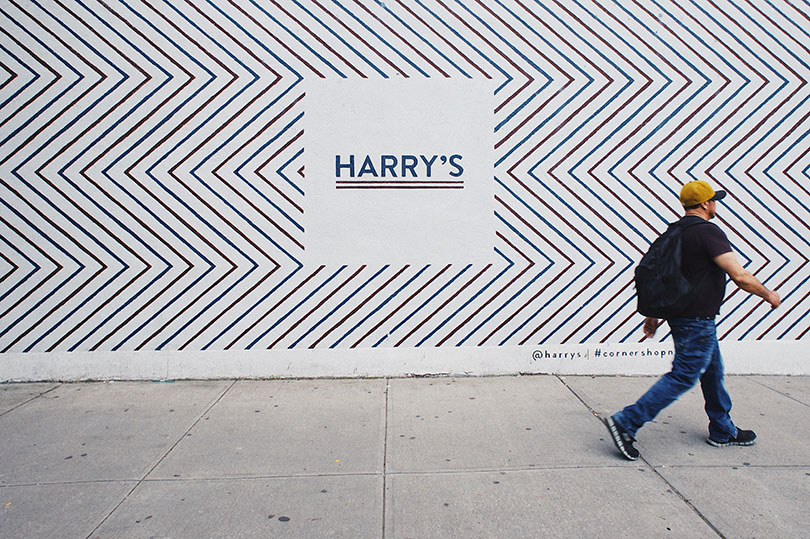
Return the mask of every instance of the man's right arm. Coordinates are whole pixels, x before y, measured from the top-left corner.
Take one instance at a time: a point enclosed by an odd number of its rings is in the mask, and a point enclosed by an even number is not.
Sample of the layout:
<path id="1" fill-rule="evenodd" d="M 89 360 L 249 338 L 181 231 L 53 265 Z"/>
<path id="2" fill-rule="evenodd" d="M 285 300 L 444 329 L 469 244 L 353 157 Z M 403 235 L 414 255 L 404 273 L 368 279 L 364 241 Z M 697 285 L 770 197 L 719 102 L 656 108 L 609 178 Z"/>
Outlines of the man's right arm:
<path id="1" fill-rule="evenodd" d="M 745 291 L 758 296 L 762 298 L 770 304 L 773 309 L 780 305 L 781 301 L 779 294 L 770 290 L 760 283 L 760 281 L 740 264 L 733 252 L 727 252 L 713 258 L 713 261 L 728 274 L 729 278 L 740 288 Z"/>

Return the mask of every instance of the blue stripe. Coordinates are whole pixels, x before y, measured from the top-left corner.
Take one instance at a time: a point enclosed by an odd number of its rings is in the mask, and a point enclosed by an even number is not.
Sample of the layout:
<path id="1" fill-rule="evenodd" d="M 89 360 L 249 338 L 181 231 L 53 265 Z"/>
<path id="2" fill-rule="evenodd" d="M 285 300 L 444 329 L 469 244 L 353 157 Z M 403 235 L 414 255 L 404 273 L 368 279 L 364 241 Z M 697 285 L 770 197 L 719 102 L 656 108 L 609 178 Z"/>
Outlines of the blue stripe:
<path id="1" fill-rule="evenodd" d="M 551 44 L 547 42 L 556 51 L 567 60 L 573 67 L 587 78 L 587 83 L 580 88 L 568 99 L 549 115 L 544 120 L 513 147 L 496 161 L 495 165 L 496 167 L 505 160 L 528 141 L 532 139 L 536 133 L 542 129 L 565 108 L 574 101 L 594 83 L 594 79 L 585 71 L 579 68 L 577 63 Z M 565 21 L 560 18 L 545 5 L 538 0 L 534 0 L 546 11 L 566 28 L 573 33 L 579 35 Z M 597 49 L 590 47 L 594 52 L 601 55 Z M 525 22 L 524 25 L 531 29 Z"/>
<path id="2" fill-rule="evenodd" d="M 294 33 L 274 17 L 255 0 L 250 0 L 250 3 L 256 7 L 270 19 L 287 32 L 291 37 L 302 45 L 342 78 L 346 78 L 346 75 L 339 70 Z M 269 51 L 270 50 L 263 46 L 264 49 Z M 254 37 L 254 41 L 259 42 Z"/>
<path id="3" fill-rule="evenodd" d="M 288 348 L 292 349 L 310 334 L 325 321 L 352 299 L 369 284 L 374 281 L 377 277 L 390 267 L 390 265 L 385 265 L 371 277 L 351 293 L 302 335 L 292 344 Z"/>
<path id="4" fill-rule="evenodd" d="M 401 52 L 390 44 L 369 26 L 359 18 L 352 12 L 345 7 L 336 0 L 331 1 L 338 6 L 358 23 L 364 27 L 369 32 L 377 38 L 399 56 L 418 71 L 421 74 L 426 77 L 430 76 Z"/>
<path id="5" fill-rule="evenodd" d="M 44 195 L 21 176 L 18 171 L 23 168 L 31 161 L 42 151 L 49 146 L 80 120 L 91 110 L 113 92 L 126 80 L 126 76 L 104 94 L 75 116 L 72 120 L 67 123 L 34 151 L 23 161 L 14 168 L 11 172 L 23 184 L 36 194 L 58 214 L 63 216 L 66 220 L 83 233 L 93 239 L 98 245 L 103 246 L 96 238 L 91 235 L 48 197 Z M 83 272 L 86 267 L 74 257 L 70 255 L 68 256 L 79 265 L 77 270 L 55 288 L 41 298 L 23 317 L 27 316 L 38 307 L 46 302 L 55 295 L 70 281 L 76 276 Z M 63 23 L 57 19 L 34 0 L 31 1 L 41 9 L 86 46 L 100 56 L 97 50 L 92 47 L 84 40 L 73 32 Z M 31 351 L 36 344 L 46 337 L 64 321 L 64 319 L 41 334 L 34 342 L 24 349 L 25 353 Z M 0 333 L 0 336 L 4 335 L 9 329 L 21 321 L 21 317 L 10 326 Z M 102 82 L 98 81 L 85 91 L 83 95 L 87 94 Z M 93 257 L 88 250 L 79 244 L 78 246 L 92 258 Z M 81 74 L 78 79 L 74 84 L 70 86 L 71 89 L 84 78 Z M 79 72 L 66 63 L 65 65 L 75 73 Z M 23 123 L 18 130 L 29 124 Z M 33 227 L 36 229 L 32 223 L 26 221 Z M 36 325 L 44 321 L 42 318 Z M 38 115 L 44 109 L 42 109 L 36 114 Z M 32 205 L 26 199 L 27 204 Z M 68 252 L 60 248 L 64 253 Z M 122 74 L 124 72 L 117 70 Z M 58 55 L 54 55 L 62 59 Z M 59 97 L 65 93 L 63 92 Z"/>
<path id="6" fill-rule="evenodd" d="M 0 294 L 0 304 L 21 285 L 27 283 L 30 278 L 42 269 L 35 261 L 14 245 L 14 242 L 8 240 L 4 235 L 0 234 L 0 239 L 7 245 L 9 249 L 15 251 L 32 266 L 31 270 L 25 275 L 18 279 L 16 284 L 7 288 L 7 289 L 4 293 Z M 11 228 L 11 225 L 0 214 L 0 222 L 3 222 L 7 227 Z M 17 266 L 18 269 L 14 269 L 5 276 L 0 281 L 22 269 Z M 36 244 L 32 246 L 36 248 Z"/>
<path id="7" fill-rule="evenodd" d="M 417 32 L 382 2 L 378 0 L 374 0 L 379 6 L 387 12 L 406 28 L 412 32 L 414 36 L 430 47 L 435 52 L 443 58 L 454 67 L 463 75 L 468 78 L 473 78 L 461 68 L 419 33 Z M 416 0 L 418 4 L 424 8 L 424 6 L 420 0 Z"/>
<path id="8" fill-rule="evenodd" d="M 294 3 L 322 26 L 326 30 L 336 38 L 378 73 L 385 78 L 389 78 L 387 74 L 386 74 L 346 41 L 338 34 L 306 8 L 297 1 L 299 0 L 293 0 Z"/>
<path id="9" fill-rule="evenodd" d="M 32 78 L 24 83 L 15 91 L 7 96 L 5 100 L 0 103 L 0 111 L 1 111 L 26 91 L 29 87 L 33 86 L 42 77 L 39 73 L 32 70 L 20 59 L 1 43 L 0 44 L 0 49 L 8 56 L 14 59 L 18 64 L 32 75 Z M 21 110 L 25 109 L 35 97 L 32 96 L 27 103 L 18 106 L 15 111 L 9 118 Z M 8 33 L 4 31 L 9 38 L 13 39 L 13 37 Z M 18 73 L 14 73 L 15 77 L 19 77 Z"/>
<path id="10" fill-rule="evenodd" d="M 348 267 L 344 265 L 342 266 L 334 273 L 322 283 L 313 291 L 304 298 L 255 339 L 251 343 L 247 345 L 246 349 L 250 349 L 289 317 L 294 312 L 300 307 L 309 301 L 309 300 L 329 283 L 338 275 Z"/>
<path id="11" fill-rule="evenodd" d="M 547 265 L 533 278 L 525 285 L 509 298 L 497 309 L 477 326 L 459 342 L 457 346 L 460 346 L 513 302 L 518 297 L 522 294 L 543 275 L 554 266 L 555 262 L 549 257 L 536 245 L 496 212 L 495 214 L 498 219 L 530 246 L 542 257 L 546 259 Z M 526 209 L 559 235 L 560 238 L 580 253 L 586 259 L 590 260 L 585 253 L 574 244 L 571 240 L 566 237 L 550 222 L 505 184 L 496 176 L 495 180 L 500 185 L 510 194 Z"/>
<path id="12" fill-rule="evenodd" d="M 456 3 L 466 10 L 471 15 L 490 31 L 494 35 L 495 35 L 514 52 L 530 65 L 538 72 L 543 74 L 547 81 L 544 87 L 546 87 L 551 81 L 551 80 L 547 73 L 544 71 L 519 50 L 512 45 L 509 41 L 505 39 L 499 34 L 486 22 L 472 11 L 460 0 L 456 0 Z"/>
<path id="13" fill-rule="evenodd" d="M 38 43 L 41 47 L 60 60 L 64 66 L 76 75 L 76 80 L 32 115 L 26 118 L 27 121 L 23 122 L 0 142 L 0 147 L 4 146 L 26 128 L 36 124 L 39 117 L 44 111 L 48 109 L 65 95 L 69 94 L 76 86 L 82 82 L 84 76 L 64 59 L 37 37 L 24 27 L 13 17 L 0 8 L 0 9 L 15 25 L 32 39 Z M 58 80 L 64 77 L 57 75 Z M 8 156 L 5 156 L 3 161 L 7 160 Z"/>
<path id="14" fill-rule="evenodd" d="M 383 301 L 367 315 L 354 326 L 339 339 L 332 344 L 329 348 L 336 348 L 344 339 L 378 312 L 394 298 L 418 278 L 430 267 L 430 265 L 426 265 L 420 270 L 398 289 Z"/>
<path id="15" fill-rule="evenodd" d="M 432 331 L 421 340 L 416 346 L 420 346 L 430 338 L 450 321 L 467 307 L 492 285 L 494 283 L 504 275 L 510 268 L 514 266 L 514 263 L 499 250 L 495 248 L 496 253 L 498 254 L 507 261 L 507 265 L 492 279 L 482 288 L 451 314 Z"/>
<path id="16" fill-rule="evenodd" d="M 385 340 L 393 334 L 435 298 L 446 289 L 468 270 L 473 266 L 469 263 L 457 274 L 448 281 L 443 286 L 420 305 L 404 319 L 372 346 L 376 348 Z"/>
<path id="17" fill-rule="evenodd" d="M 278 168 L 275 172 L 281 177 L 291 186 L 303 196 L 305 195 L 304 191 L 296 184 L 291 180 L 282 172 L 287 166 L 304 153 L 304 149 L 302 147 L 296 154 Z"/>
<path id="18" fill-rule="evenodd" d="M 250 69 L 240 60 L 226 49 L 216 40 L 174 6 L 169 4 L 175 12 L 203 34 L 206 38 L 217 44 L 218 48 L 252 75 L 252 79 L 211 114 L 175 146 L 171 151 L 178 148 L 235 101 L 259 79 L 258 75 Z M 242 214 L 219 193 L 208 185 L 203 179 L 198 176 L 197 171 L 215 154 L 224 147 L 259 115 L 256 115 L 213 151 L 207 155 L 189 171 L 190 175 L 197 180 L 222 202 L 246 221 L 251 222 Z M 226 289 L 226 293 L 240 284 L 258 265 L 227 236 L 196 212 L 173 193 L 171 194 L 205 224 L 213 233 L 247 260 L 251 261 L 253 268 Z M 154 349 L 161 350 L 179 334 L 192 324 L 209 309 L 222 298 L 223 293 L 207 305 L 200 309 L 172 334 Z M 145 324 L 157 318 L 205 278 L 215 268 L 211 267 L 198 278 L 160 308 Z M 176 313 L 163 327 L 175 321 L 180 313 Z M 189 306 L 201 299 L 201 294 L 191 302 Z M 264 110 L 269 109 L 271 105 L 267 105 Z"/>
<path id="19" fill-rule="evenodd" d="M 130 268 L 127 264 L 102 242 L 73 219 L 57 209 L 71 223 L 120 264 L 122 268 L 93 292 L 87 294 L 86 299 L 77 305 L 48 330 L 41 333 L 40 337 L 31 343 L 24 351 L 27 352 L 33 350 L 40 342 L 51 334 L 60 326 L 77 313 L 82 311 L 86 304 L 110 285 Z M 69 184 L 106 215 L 111 218 L 125 230 L 131 233 L 129 229 L 116 219 L 66 175 L 65 173 L 91 149 L 115 129 L 117 122 L 111 122 L 110 126 L 92 142 L 84 147 L 77 155 L 58 171 L 58 175 Z M 126 73 L 108 61 L 107 64 L 120 74 L 122 78 L 102 96 L 83 111 L 75 118 L 74 122 L 79 120 L 108 96 L 114 92 L 125 82 L 130 78 Z M 92 51 L 100 58 L 106 60 L 102 54 L 63 23 L 50 14 L 61 26 Z M 80 207 L 76 206 L 83 214 L 90 215 Z M 78 0 L 79 4 L 86 9 L 85 5 Z M 110 26 L 101 21 L 106 26 Z M 93 278 L 100 273 L 99 271 Z"/>
<path id="20" fill-rule="evenodd" d="M 75 262 L 78 267 L 76 271 L 71 274 L 54 288 L 46 295 L 29 308 L 29 309 L 0 332 L 0 339 L 4 336 L 45 302 L 83 270 L 84 266 L 73 256 L 50 237 L 38 228 L 15 208 L 8 203 L 5 198 L 0 198 L 0 202 L 4 205 L 21 220 L 30 226 L 49 242 L 58 250 L 62 252 L 65 256 Z M 16 172 L 12 172 L 18 179 L 23 180 Z M 48 279 L 57 273 L 55 270 Z"/>

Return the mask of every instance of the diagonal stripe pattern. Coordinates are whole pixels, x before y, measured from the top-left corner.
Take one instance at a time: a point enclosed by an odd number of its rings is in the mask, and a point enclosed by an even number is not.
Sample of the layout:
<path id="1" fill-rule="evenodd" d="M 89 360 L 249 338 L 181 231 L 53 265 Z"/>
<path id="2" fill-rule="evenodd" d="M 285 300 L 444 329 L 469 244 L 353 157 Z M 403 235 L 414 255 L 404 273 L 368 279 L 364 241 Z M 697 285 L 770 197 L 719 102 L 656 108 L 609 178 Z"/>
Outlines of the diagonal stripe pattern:
<path id="1" fill-rule="evenodd" d="M 783 296 L 784 306 L 775 312 L 731 286 L 718 328 L 726 340 L 802 340 L 810 330 L 810 188 L 810 87 L 810 3 L 779 0 L 676 1 L 400 0 L 376 3 L 362 0 L 120 0 L 3 0 L 0 13 L 0 352 L 33 352 L 117 350 L 256 350 L 281 348 L 442 347 L 639 341 L 641 318 L 634 313 L 633 267 L 653 238 L 679 215 L 676 196 L 683 182 L 704 177 L 729 193 L 720 220 L 745 267 Z M 496 219 L 492 264 L 308 266 L 301 261 L 307 242 L 302 219 L 308 204 L 303 122 L 307 104 L 304 81 L 334 78 L 395 78 L 483 78 L 497 83 L 492 121 L 495 143 L 492 210 Z"/>

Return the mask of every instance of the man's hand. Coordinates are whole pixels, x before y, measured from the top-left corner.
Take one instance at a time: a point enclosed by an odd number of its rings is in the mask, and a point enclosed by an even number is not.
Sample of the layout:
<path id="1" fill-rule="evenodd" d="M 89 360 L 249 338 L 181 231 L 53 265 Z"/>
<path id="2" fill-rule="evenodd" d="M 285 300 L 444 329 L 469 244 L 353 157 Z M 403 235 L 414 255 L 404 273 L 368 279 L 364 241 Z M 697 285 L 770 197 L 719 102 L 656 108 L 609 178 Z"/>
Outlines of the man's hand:
<path id="1" fill-rule="evenodd" d="M 781 299 L 778 293 L 771 290 L 767 297 L 763 298 L 775 309 L 781 304 Z"/>
<path id="2" fill-rule="evenodd" d="M 645 338 L 651 338 L 655 335 L 656 331 L 659 326 L 661 322 L 655 318 L 647 317 L 644 324 L 643 329 Z"/>

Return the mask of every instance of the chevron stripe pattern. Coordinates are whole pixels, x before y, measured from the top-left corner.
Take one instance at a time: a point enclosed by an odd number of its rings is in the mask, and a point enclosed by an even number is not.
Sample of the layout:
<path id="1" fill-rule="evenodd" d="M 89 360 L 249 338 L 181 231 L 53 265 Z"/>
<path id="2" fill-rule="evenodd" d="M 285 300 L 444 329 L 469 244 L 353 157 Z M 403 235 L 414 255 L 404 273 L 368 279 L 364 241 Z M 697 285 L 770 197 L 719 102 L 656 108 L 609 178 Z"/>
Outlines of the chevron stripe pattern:
<path id="1" fill-rule="evenodd" d="M 632 283 L 633 268 L 650 242 L 678 215 L 677 194 L 685 181 L 702 178 L 729 192 L 719 219 L 744 266 L 784 298 L 778 311 L 731 287 L 717 329 L 725 340 L 802 340 L 810 330 L 810 175 L 810 2 L 781 0 L 543 0 L 1 0 L 0 13 L 0 352 L 318 349 L 365 347 L 438 347 L 637 342 L 641 336 Z M 301 261 L 308 240 L 302 219 L 307 209 L 306 151 L 302 121 L 308 107 L 303 83 L 313 78 L 483 78 L 497 83 L 492 121 L 495 136 L 493 264 L 308 266 Z"/>

